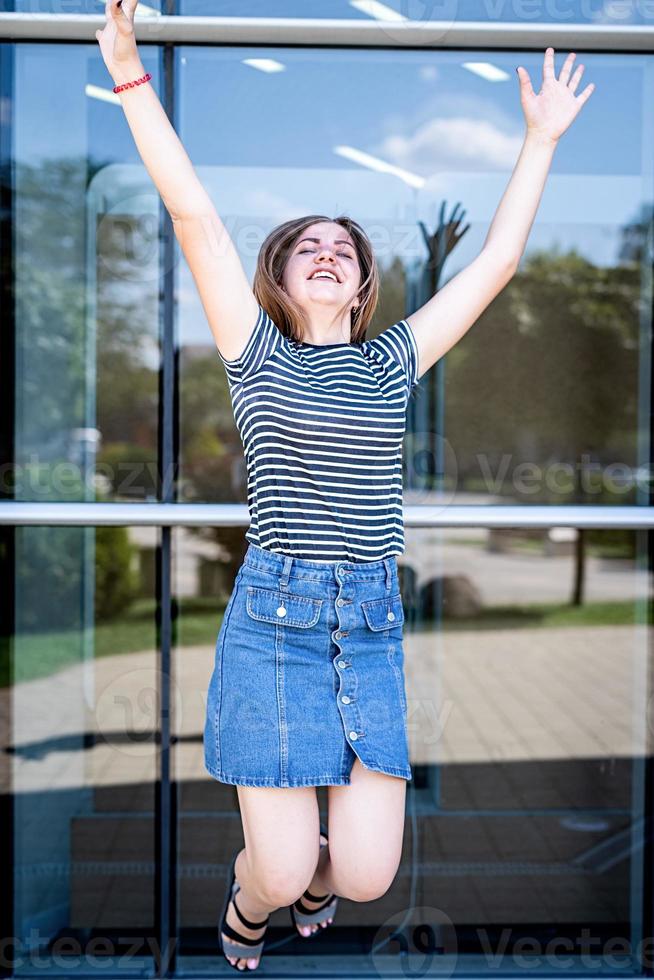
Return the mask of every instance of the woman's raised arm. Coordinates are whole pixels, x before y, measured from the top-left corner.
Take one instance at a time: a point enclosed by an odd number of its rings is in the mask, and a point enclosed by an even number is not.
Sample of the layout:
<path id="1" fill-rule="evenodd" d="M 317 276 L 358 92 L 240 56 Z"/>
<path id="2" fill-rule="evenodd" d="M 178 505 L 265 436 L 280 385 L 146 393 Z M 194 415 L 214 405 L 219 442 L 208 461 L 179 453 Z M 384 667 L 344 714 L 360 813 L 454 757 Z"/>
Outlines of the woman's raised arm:
<path id="1" fill-rule="evenodd" d="M 190 159 L 166 114 L 152 85 L 145 83 L 119 91 L 119 97 L 139 153 L 172 219 L 175 233 L 195 280 L 212 333 L 221 354 L 230 361 L 242 353 L 258 318 L 259 307 L 235 247 L 208 194 L 199 180 Z M 117 85 L 140 78 L 146 74 L 136 46 L 133 21 L 137 0 L 107 0 L 105 5 L 106 25 L 96 35 L 106 67 Z"/>

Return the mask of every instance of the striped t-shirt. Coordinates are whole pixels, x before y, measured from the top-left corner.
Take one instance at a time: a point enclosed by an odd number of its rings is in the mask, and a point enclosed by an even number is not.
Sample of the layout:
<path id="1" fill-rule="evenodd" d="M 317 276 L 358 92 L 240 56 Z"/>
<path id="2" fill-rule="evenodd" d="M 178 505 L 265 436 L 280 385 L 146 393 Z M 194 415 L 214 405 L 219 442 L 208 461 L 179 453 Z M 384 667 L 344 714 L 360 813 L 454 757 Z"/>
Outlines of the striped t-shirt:
<path id="1" fill-rule="evenodd" d="M 415 338 L 406 319 L 395 323 L 373 339 L 359 344 L 312 345 L 286 338 L 260 305 L 257 323 L 240 358 L 229 361 L 218 352 L 227 375 L 236 425 L 246 454 L 248 507 L 251 520 L 245 538 L 264 549 L 305 559 L 371 561 L 404 553 L 404 532 L 402 510 L 402 447 L 409 395 L 418 381 L 418 353 Z"/>

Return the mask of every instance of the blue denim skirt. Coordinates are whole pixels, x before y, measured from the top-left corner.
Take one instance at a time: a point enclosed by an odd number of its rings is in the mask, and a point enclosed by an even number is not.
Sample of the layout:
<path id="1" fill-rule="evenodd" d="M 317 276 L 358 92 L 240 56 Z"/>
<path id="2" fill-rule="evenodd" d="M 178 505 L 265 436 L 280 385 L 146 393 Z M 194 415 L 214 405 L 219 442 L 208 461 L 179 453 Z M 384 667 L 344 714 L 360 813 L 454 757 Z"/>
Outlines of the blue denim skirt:
<path id="1" fill-rule="evenodd" d="M 355 755 L 366 768 L 410 780 L 403 642 L 404 615 L 395 556 L 371 562 L 336 561 L 320 562 L 279 554 L 250 543 L 234 584 L 217 639 L 214 666 L 208 690 L 203 754 L 207 771 L 220 782 L 243 785 L 287 787 L 348 784 Z"/>

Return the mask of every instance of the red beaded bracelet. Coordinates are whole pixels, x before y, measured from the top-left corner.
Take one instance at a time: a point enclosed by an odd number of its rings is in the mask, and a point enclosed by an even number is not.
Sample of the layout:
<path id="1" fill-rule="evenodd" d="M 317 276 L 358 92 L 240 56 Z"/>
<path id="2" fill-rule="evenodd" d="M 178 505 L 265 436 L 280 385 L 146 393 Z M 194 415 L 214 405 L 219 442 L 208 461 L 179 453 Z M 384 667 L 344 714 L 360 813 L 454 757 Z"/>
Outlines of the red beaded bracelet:
<path id="1" fill-rule="evenodd" d="M 113 90 L 114 93 L 118 93 L 122 90 L 136 86 L 148 81 L 153 77 L 149 72 L 140 78 L 114 87 Z"/>

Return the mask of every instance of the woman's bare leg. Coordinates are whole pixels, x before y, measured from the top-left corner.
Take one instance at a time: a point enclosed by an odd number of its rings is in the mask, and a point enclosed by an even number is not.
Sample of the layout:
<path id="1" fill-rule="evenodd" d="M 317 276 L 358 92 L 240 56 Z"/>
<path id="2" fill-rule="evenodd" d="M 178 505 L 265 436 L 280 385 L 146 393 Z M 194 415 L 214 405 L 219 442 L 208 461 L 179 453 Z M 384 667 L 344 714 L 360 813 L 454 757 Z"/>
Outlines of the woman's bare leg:
<path id="1" fill-rule="evenodd" d="M 245 846 L 238 854 L 235 865 L 235 875 L 240 887 L 236 902 L 243 915 L 252 921 L 262 921 L 267 914 L 296 900 L 308 886 L 318 861 L 319 811 L 315 787 L 286 788 L 237 786 Z M 230 902 L 226 922 L 247 938 L 259 939 L 266 933 L 264 928 L 250 930 L 242 924 Z M 243 958 L 229 957 L 230 961 L 242 969 L 256 969 L 259 959 L 250 956 L 245 945 Z"/>
<path id="2" fill-rule="evenodd" d="M 330 892 L 355 901 L 370 901 L 385 894 L 395 878 L 401 857 L 405 817 L 406 780 L 364 768 L 357 756 L 352 767 L 350 786 L 328 786 L 328 824 L 329 846 L 321 849 L 315 873 L 309 888 L 312 893 L 321 895 Z M 310 908 L 311 903 L 302 899 Z"/>

